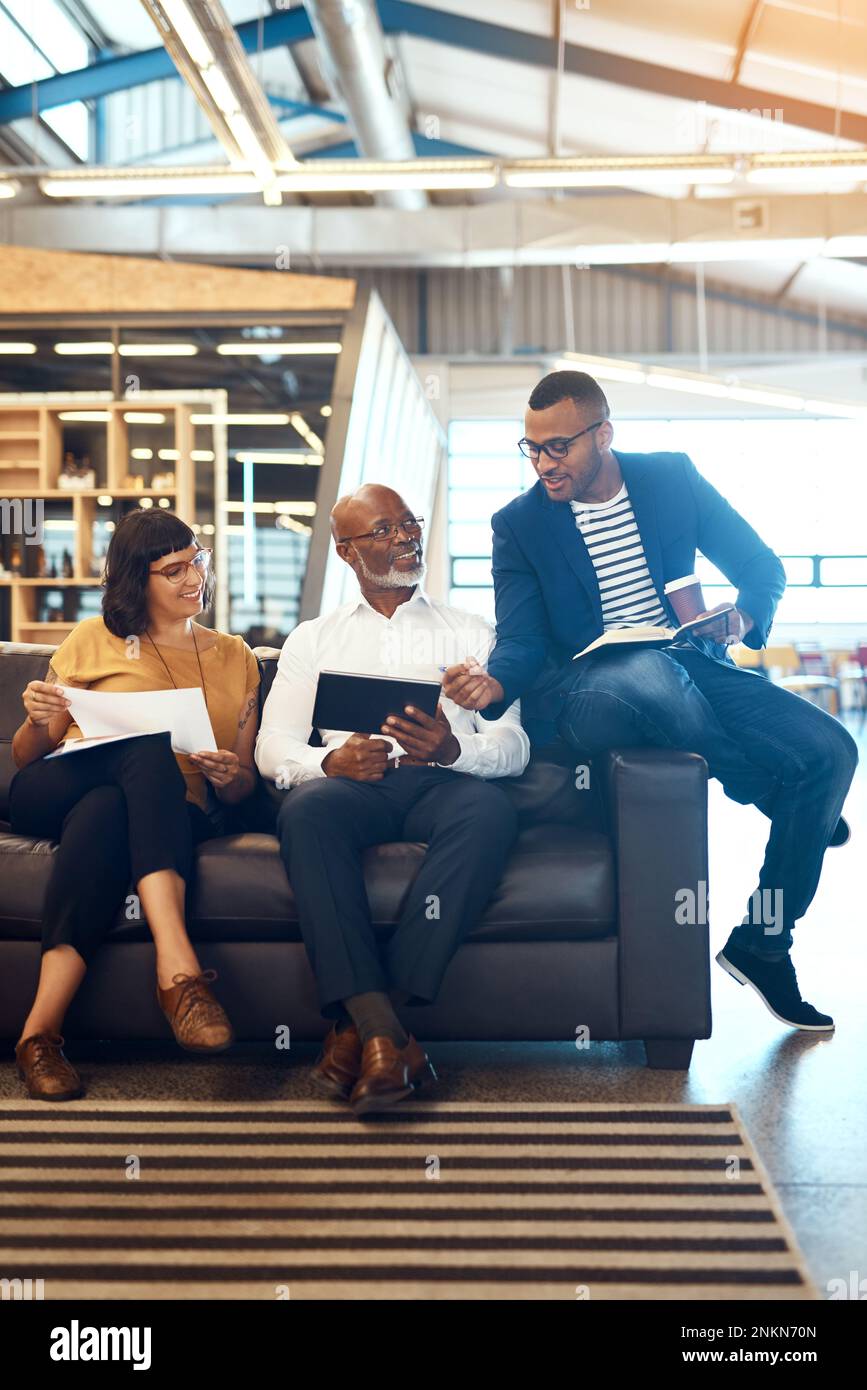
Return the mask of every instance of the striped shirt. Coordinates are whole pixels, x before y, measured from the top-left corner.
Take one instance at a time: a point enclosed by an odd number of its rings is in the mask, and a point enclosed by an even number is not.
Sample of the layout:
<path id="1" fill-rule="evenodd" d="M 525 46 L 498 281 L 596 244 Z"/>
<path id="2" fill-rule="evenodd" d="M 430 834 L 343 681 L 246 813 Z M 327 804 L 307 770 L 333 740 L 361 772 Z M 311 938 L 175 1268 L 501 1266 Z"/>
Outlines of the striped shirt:
<path id="1" fill-rule="evenodd" d="M 669 618 L 661 603 L 649 571 L 640 535 L 625 483 L 613 498 L 603 502 L 570 502 L 576 524 L 584 540 L 598 580 L 602 609 L 604 630 L 642 625 L 668 625 Z"/>

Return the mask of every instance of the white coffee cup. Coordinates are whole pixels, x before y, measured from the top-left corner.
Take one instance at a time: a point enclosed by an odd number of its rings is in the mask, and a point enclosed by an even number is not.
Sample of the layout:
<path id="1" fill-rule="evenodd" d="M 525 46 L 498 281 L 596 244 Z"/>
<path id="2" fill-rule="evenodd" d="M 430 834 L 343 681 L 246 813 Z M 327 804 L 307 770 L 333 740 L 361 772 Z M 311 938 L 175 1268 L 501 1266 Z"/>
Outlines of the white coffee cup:
<path id="1" fill-rule="evenodd" d="M 701 588 L 701 582 L 696 574 L 689 574 L 666 583 L 664 589 L 665 595 L 668 599 L 681 625 L 707 611 Z"/>

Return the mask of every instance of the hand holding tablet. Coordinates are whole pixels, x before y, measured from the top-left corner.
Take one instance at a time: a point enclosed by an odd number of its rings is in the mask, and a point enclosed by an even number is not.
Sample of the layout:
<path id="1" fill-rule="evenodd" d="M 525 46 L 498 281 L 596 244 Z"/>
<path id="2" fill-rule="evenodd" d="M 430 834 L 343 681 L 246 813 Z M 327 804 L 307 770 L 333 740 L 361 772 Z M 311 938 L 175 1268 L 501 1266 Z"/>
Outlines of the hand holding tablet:
<path id="1" fill-rule="evenodd" d="M 396 738 L 409 755 L 407 759 L 398 759 L 402 763 L 435 765 L 452 765 L 460 755 L 461 748 L 442 709 L 438 704 L 434 719 L 416 707 L 409 705 L 402 716 L 389 716 L 383 726 L 382 732 Z"/>

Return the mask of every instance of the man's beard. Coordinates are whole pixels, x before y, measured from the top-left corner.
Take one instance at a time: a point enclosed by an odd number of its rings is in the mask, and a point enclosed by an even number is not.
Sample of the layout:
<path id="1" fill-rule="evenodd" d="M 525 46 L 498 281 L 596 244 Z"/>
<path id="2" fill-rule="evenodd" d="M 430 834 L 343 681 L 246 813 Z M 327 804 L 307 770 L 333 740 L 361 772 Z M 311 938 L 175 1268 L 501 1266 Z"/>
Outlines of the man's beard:
<path id="1" fill-rule="evenodd" d="M 576 501 L 586 494 L 587 488 L 593 485 L 599 476 L 604 462 L 602 455 L 594 438 L 591 443 L 588 461 L 589 465 L 585 478 L 580 481 L 580 488 L 577 483 L 571 500 Z"/>
<path id="2" fill-rule="evenodd" d="M 414 569 L 406 571 L 399 570 L 396 566 L 392 565 L 384 574 L 376 574 L 370 569 L 359 554 L 358 559 L 361 573 L 368 584 L 374 587 L 396 589 L 415 586 L 421 582 L 424 576 L 426 568 L 424 562 L 420 562 Z"/>

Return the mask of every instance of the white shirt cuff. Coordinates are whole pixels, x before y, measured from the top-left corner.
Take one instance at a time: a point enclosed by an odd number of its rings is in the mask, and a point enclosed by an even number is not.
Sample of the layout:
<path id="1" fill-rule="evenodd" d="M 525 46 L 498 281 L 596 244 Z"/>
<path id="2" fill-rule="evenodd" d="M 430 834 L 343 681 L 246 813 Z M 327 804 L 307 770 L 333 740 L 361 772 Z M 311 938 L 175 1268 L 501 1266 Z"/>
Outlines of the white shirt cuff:
<path id="1" fill-rule="evenodd" d="M 476 735 L 463 735 L 455 733 L 454 735 L 459 745 L 460 751 L 456 760 L 450 764 L 437 763 L 437 766 L 460 772 L 470 773 L 474 771 L 478 761 L 474 744 Z"/>

